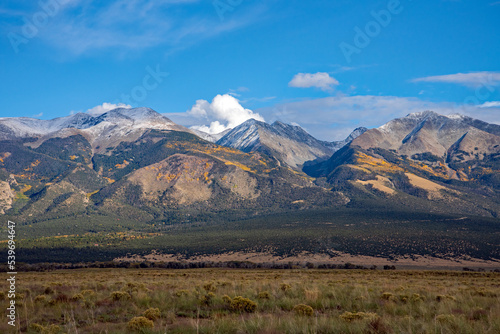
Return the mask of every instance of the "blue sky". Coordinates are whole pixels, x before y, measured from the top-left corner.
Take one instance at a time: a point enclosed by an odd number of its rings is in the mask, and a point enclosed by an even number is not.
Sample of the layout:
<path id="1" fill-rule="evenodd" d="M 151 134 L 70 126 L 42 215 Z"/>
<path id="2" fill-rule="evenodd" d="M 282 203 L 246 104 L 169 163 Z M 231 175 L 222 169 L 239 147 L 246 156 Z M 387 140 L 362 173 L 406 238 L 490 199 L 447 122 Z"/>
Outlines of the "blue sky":
<path id="1" fill-rule="evenodd" d="M 216 132 L 252 116 L 270 122 L 277 120 L 300 125 L 317 137 L 327 140 L 340 139 L 357 126 L 377 127 L 396 117 L 428 109 L 443 113 L 462 113 L 491 122 L 500 123 L 500 26 L 500 1 L 444 0 L 329 1 L 277 0 L 258 1 L 242 0 L 50 0 L 32 1 L 4 0 L 0 6 L 0 96 L 2 103 L 0 117 L 24 116 L 48 119 L 78 112 L 99 113 L 120 104 L 150 107 L 187 126 L 202 126 L 203 130 Z"/>

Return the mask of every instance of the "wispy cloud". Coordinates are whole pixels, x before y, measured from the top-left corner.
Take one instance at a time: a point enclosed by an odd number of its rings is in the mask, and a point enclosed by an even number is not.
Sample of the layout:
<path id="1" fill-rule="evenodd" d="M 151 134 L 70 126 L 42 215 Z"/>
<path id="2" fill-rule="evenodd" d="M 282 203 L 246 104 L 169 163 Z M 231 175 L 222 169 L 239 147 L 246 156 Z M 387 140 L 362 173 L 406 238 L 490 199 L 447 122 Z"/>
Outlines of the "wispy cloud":
<path id="1" fill-rule="evenodd" d="M 479 106 L 481 108 L 500 108 L 500 101 L 489 101 L 491 102 L 486 102 Z"/>
<path id="2" fill-rule="evenodd" d="M 411 81 L 416 83 L 421 82 L 450 83 L 463 85 L 468 87 L 491 86 L 495 86 L 500 85 L 500 72 L 492 72 L 484 71 L 480 72 L 460 73 L 447 75 L 433 76 L 418 78 L 411 80 Z"/>
<path id="3" fill-rule="evenodd" d="M 378 66 L 374 64 L 372 65 L 368 65 L 350 66 L 346 66 L 335 64 L 336 65 L 332 65 L 335 69 L 331 72 L 334 73 L 341 73 L 359 70 L 364 68 L 368 68 L 376 66 Z"/>
<path id="4" fill-rule="evenodd" d="M 332 91 L 334 86 L 340 85 L 339 83 L 335 78 L 331 77 L 328 73 L 323 72 L 319 72 L 314 74 L 308 73 L 297 73 L 289 83 L 289 87 L 304 88 L 310 88 L 312 87 L 319 88 L 324 91 Z"/>
<path id="5" fill-rule="evenodd" d="M 220 21 L 210 3 L 206 3 L 200 0 L 120 0 L 101 2 L 90 0 L 71 0 L 71 5 L 60 8 L 57 14 L 51 20 L 39 37 L 48 43 L 77 55 L 96 50 L 108 49 L 131 50 L 139 50 L 161 45 L 166 45 L 174 48 L 189 45 L 199 40 L 209 38 L 239 28 L 248 24 L 259 16 L 255 14 L 263 7 L 254 6 L 223 22 Z"/>

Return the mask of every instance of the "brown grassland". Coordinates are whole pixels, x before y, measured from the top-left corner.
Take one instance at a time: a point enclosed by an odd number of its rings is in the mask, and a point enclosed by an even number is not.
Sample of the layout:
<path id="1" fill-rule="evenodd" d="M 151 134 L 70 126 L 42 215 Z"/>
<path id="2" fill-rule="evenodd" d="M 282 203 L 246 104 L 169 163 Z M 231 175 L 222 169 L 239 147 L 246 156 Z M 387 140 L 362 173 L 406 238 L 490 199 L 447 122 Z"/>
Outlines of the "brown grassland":
<path id="1" fill-rule="evenodd" d="M 471 333 L 500 333 L 500 274 L 483 272 L 350 270 L 267 270 L 211 269 L 178 270 L 156 269 L 82 269 L 20 273 L 17 277 L 17 300 L 18 316 L 15 330 L 8 325 L 5 315 L 0 327 L 0 333 L 249 333 Z M 1 309 L 6 310 L 9 302 L 5 293 L 0 294 Z M 2 292 L 7 290 L 5 279 L 2 283 Z"/>

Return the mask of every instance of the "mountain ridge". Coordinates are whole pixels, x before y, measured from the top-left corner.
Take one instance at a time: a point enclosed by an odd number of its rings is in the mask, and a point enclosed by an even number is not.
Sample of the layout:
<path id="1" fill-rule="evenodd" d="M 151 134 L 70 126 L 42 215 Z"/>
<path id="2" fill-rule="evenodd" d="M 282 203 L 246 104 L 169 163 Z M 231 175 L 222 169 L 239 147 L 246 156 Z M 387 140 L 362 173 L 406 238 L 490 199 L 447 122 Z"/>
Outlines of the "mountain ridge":
<path id="1" fill-rule="evenodd" d="M 271 124 L 251 119 L 236 127 L 230 131 L 217 141 L 217 144 L 238 149 L 245 152 L 258 151 L 277 157 L 279 161 L 292 167 L 300 169 L 303 164 L 310 161 L 317 160 L 326 159 L 337 150 L 348 142 L 352 138 L 365 131 L 365 128 L 357 128 L 345 141 L 333 142 L 320 141 L 312 136 L 299 126 L 290 125 L 277 121 Z"/>
<path id="2" fill-rule="evenodd" d="M 205 140 L 149 110 L 112 111 L 97 117 L 83 115 L 57 122 L 65 128 L 36 137 L 0 139 L 0 214 L 7 219 L 20 222 L 20 248 L 40 261 L 47 261 L 47 253 L 61 261 L 75 261 L 103 256 L 108 259 L 125 256 L 132 250 L 150 253 L 152 248 L 168 253 L 196 255 L 229 251 L 269 252 L 277 256 L 304 252 L 332 254 L 333 249 L 352 254 L 379 255 L 384 257 L 421 255 L 446 256 L 440 237 L 461 242 L 452 249 L 460 256 L 476 256 L 487 260 L 500 251 L 493 241 L 500 215 L 500 138 L 494 125 L 460 116 L 446 117 L 436 114 L 422 113 L 391 121 L 377 129 L 358 128 L 343 141 L 328 143 L 317 140 L 298 127 L 278 122 L 272 124 L 250 121 L 225 134 L 248 152 Z M 209 242 L 189 243 L 193 236 L 198 240 L 206 240 L 206 230 L 214 236 L 224 235 L 222 243 L 228 247 L 215 247 Z M 429 247 L 428 239 L 433 238 L 433 228 L 441 234 Z M 105 245 L 111 234 L 120 247 Z M 397 244 L 387 243 L 386 233 L 398 239 Z M 99 246 L 90 247 L 86 242 L 95 238 Z M 323 154 L 319 159 L 313 154 L 315 149 Z M 62 245 L 57 252 L 49 245 Z M 185 236 L 178 240 L 170 234 Z M 67 242 L 59 236 L 67 234 Z"/>

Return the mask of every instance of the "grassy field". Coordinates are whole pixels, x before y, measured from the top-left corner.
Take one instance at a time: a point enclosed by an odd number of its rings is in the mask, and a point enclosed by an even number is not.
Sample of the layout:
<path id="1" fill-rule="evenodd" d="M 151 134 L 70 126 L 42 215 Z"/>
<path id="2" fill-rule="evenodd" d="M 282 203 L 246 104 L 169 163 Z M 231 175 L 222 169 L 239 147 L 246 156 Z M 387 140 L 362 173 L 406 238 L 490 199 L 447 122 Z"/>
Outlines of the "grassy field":
<path id="1" fill-rule="evenodd" d="M 0 333 L 20 332 L 28 333 L 276 333 L 500 333 L 500 273 L 346 270 L 237 270 L 215 269 L 179 270 L 139 269 L 83 269 L 33 273 L 19 273 L 17 279 L 17 300 L 18 314 L 17 331 L 12 330 L 5 319 L 0 324 Z M 1 294 L 0 307 L 5 310 L 9 302 L 5 294 Z M 5 279 L 2 283 L 2 291 L 7 291 Z"/>

